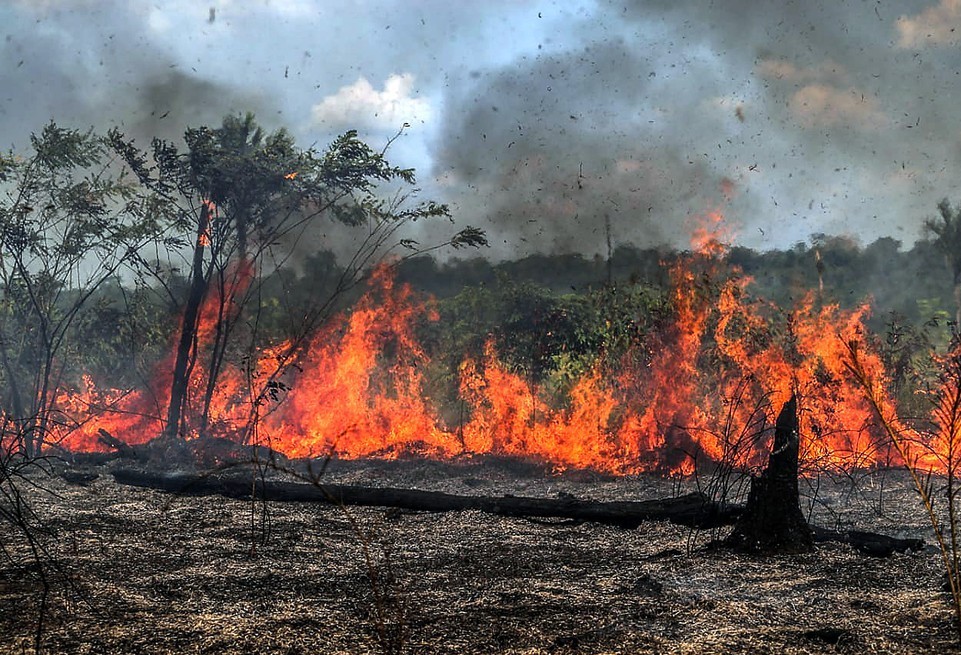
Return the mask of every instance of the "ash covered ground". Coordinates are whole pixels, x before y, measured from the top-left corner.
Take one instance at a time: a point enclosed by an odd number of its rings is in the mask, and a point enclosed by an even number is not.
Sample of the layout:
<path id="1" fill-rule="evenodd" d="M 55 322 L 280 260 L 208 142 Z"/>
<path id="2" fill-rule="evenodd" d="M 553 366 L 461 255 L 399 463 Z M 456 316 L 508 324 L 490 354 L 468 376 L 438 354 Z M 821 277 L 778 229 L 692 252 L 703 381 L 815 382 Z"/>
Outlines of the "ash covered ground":
<path id="1" fill-rule="evenodd" d="M 102 467 L 100 477 L 84 487 L 56 477 L 35 479 L 46 489 L 23 487 L 51 531 L 44 539 L 59 564 L 49 571 L 51 588 L 42 640 L 45 653 L 382 653 L 399 646 L 408 653 L 924 653 L 957 651 L 958 643 L 935 549 L 876 560 L 841 544 L 821 544 L 808 555 L 754 558 L 707 546 L 727 531 L 697 531 L 665 523 L 646 523 L 636 530 L 565 522 L 536 522 L 472 512 L 434 514 L 296 503 L 262 503 L 214 497 L 186 497 L 118 485 Z M 666 497 L 694 489 L 698 483 L 648 476 L 612 478 L 581 472 L 554 475 L 542 467 L 501 461 L 461 464 L 401 461 L 336 463 L 325 473 L 324 481 L 414 488 L 469 494 L 555 497 L 563 493 L 594 500 L 637 500 Z M 804 509 L 821 525 L 932 539 L 907 476 L 900 471 L 808 479 L 802 483 Z M 0 653 L 31 652 L 41 587 L 33 573 L 6 566 L 0 573 Z"/>

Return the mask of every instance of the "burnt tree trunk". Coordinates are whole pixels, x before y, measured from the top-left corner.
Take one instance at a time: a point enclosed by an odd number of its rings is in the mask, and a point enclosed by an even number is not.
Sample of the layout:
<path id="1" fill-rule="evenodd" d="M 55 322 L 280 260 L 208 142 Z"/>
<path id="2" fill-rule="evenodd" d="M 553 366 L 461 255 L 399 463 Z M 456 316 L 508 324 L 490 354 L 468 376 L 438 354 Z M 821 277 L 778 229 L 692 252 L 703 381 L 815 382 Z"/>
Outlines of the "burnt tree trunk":
<path id="1" fill-rule="evenodd" d="M 799 448 L 797 406 L 796 397 L 792 396 L 782 409 L 776 421 L 774 441 L 767 468 L 760 476 L 752 479 L 746 508 L 727 541 L 728 545 L 738 550 L 759 554 L 792 553 L 810 552 L 813 548 L 813 538 L 811 530 L 804 518 L 800 508 L 798 484 L 798 462 Z"/>
<path id="2" fill-rule="evenodd" d="M 171 386 L 171 395 L 167 411 L 167 421 L 162 435 L 170 441 L 181 435 L 181 429 L 188 393 L 190 361 L 196 338 L 201 307 L 208 285 L 204 272 L 204 253 L 206 244 L 210 241 L 211 209 L 205 201 L 201 207 L 191 271 L 191 284 L 182 319 L 181 328 Z"/>
<path id="3" fill-rule="evenodd" d="M 153 472 L 119 468 L 111 472 L 118 483 L 161 490 L 184 495 L 221 495 L 232 498 L 256 498 L 279 502 L 316 502 L 343 505 L 391 507 L 417 511 L 438 512 L 474 510 L 505 516 L 533 518 L 555 518 L 606 524 L 633 530 L 646 521 L 669 521 L 676 524 L 699 528 L 707 528 L 733 524 L 743 508 L 711 502 L 704 494 L 697 492 L 673 498 L 638 501 L 594 501 L 571 498 L 537 498 L 507 495 L 503 496 L 467 496 L 424 490 L 332 484 L 252 480 L 247 477 Z"/>
<path id="4" fill-rule="evenodd" d="M 593 522 L 632 529 L 647 521 L 666 521 L 696 528 L 709 528 L 733 524 L 743 513 L 744 507 L 711 502 L 704 494 L 694 493 L 675 498 L 634 501 L 599 502 L 572 498 L 537 498 L 510 496 L 466 496 L 422 490 L 332 484 L 254 480 L 245 476 L 214 474 L 165 473 L 131 469 L 115 469 L 112 473 L 117 483 L 191 496 L 219 495 L 240 499 L 258 498 L 276 502 L 316 502 L 344 505 L 392 507 L 416 511 L 439 512 L 474 510 L 500 515 L 534 519 L 557 518 L 580 522 Z M 817 542 L 838 542 L 848 544 L 861 553 L 886 558 L 894 553 L 923 550 L 925 543 L 918 539 L 901 539 L 875 533 L 856 531 L 841 532 L 813 527 L 813 540 Z M 72 484 L 85 484 L 97 477 L 95 472 L 82 468 L 64 471 L 63 477 Z"/>

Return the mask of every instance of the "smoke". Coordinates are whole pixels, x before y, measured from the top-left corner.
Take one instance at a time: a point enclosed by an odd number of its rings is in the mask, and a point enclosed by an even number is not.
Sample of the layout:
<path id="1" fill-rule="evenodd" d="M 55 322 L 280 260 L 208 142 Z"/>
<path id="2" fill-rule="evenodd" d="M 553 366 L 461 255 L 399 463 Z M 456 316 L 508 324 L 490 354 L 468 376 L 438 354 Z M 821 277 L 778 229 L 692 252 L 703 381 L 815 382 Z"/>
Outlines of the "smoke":
<path id="1" fill-rule="evenodd" d="M 25 147 L 27 135 L 52 119 L 66 125 L 102 129 L 116 124 L 136 139 L 179 138 L 186 126 L 217 123 L 228 112 L 253 110 L 268 129 L 286 124 L 302 143 L 321 146 L 346 129 L 356 128 L 377 148 L 406 121 L 413 127 L 391 147 L 390 160 L 417 168 L 427 196 L 452 203 L 457 223 L 487 226 L 498 257 L 559 250 L 604 254 L 609 242 L 684 246 L 696 217 L 720 208 L 734 225 L 739 244 L 756 247 L 786 247 L 817 232 L 847 234 L 867 243 L 886 234 L 909 243 L 942 196 L 951 195 L 961 162 L 961 137 L 955 118 L 961 6 L 952 0 L 911 2 L 736 0 L 598 0 L 467 3 L 309 0 L 263 3 L 120 0 L 11 1 L 0 5 L 0 147 Z M 413 235 L 425 244 L 438 241 L 436 227 L 422 227 Z"/>
<path id="2" fill-rule="evenodd" d="M 878 2 L 794 2 L 742 0 L 719 2 L 637 1 L 602 3 L 589 18 L 567 25 L 563 48 L 554 45 L 502 67 L 477 71 L 449 89 L 434 171 L 456 194 L 459 217 L 488 224 L 504 256 L 548 249 L 604 252 L 607 225 L 615 242 L 684 245 L 695 216 L 719 208 L 733 221 L 739 243 L 760 247 L 785 247 L 816 232 L 847 234 L 865 243 L 884 235 L 912 240 L 940 197 L 952 193 L 951 178 L 958 170 L 959 136 L 954 123 L 956 71 L 961 69 L 961 50 L 942 47 L 951 31 L 937 30 L 929 43 L 919 43 L 915 22 L 927 20 L 920 4 L 905 13 Z"/>
<path id="3" fill-rule="evenodd" d="M 5 64 L 0 70 L 0 144 L 4 148 L 25 148 L 29 134 L 40 130 L 50 120 L 66 127 L 103 131 L 115 125 L 145 146 L 152 137 L 177 140 L 188 125 L 218 124 L 226 113 L 249 110 L 268 116 L 270 105 L 261 94 L 215 80 L 187 67 L 176 54 L 159 46 L 146 6 L 114 0 L 106 2 L 16 3 L 1 10 L 20 19 L 7 21 L 8 33 L 0 33 L 0 58 Z"/>
<path id="4" fill-rule="evenodd" d="M 545 54 L 528 61 L 476 75 L 476 82 L 465 91 L 449 95 L 435 172 L 466 188 L 457 200 L 459 215 L 467 222 L 489 222 L 488 228 L 498 239 L 494 247 L 503 254 L 531 251 L 604 251 L 607 239 L 650 245 L 680 240 L 683 227 L 663 220 L 677 212 L 691 214 L 711 209 L 723 200 L 721 189 L 726 177 L 706 158 L 695 156 L 681 128 L 697 105 L 698 99 L 660 98 L 656 58 L 640 54 L 621 39 L 590 42 L 577 50 Z M 733 106 L 729 116 L 713 122 L 714 130 L 736 129 Z"/>

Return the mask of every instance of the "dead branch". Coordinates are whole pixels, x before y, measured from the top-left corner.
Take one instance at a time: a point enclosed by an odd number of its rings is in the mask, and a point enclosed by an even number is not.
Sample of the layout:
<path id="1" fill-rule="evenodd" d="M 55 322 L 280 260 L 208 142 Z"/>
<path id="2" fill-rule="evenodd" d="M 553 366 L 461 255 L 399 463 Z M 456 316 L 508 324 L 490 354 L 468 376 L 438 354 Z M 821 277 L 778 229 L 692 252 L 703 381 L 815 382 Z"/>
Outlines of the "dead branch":
<path id="1" fill-rule="evenodd" d="M 856 550 L 863 554 L 876 557 L 889 557 L 895 553 L 905 553 L 909 551 L 920 551 L 924 549 L 926 543 L 920 539 L 902 539 L 872 532 L 856 531 L 837 531 L 811 526 L 813 540 L 818 543 L 829 542 L 836 542 L 849 544 Z"/>
<path id="2" fill-rule="evenodd" d="M 693 493 L 673 498 L 639 501 L 602 502 L 569 498 L 538 498 L 507 495 L 498 497 L 457 495 L 440 492 L 395 488 L 380 488 L 348 485 L 254 480 L 236 476 L 161 473 L 129 469 L 118 469 L 112 473 L 118 483 L 186 495 L 218 495 L 241 499 L 253 498 L 283 502 L 318 502 L 342 505 L 392 507 L 410 510 L 433 512 L 475 510 L 504 516 L 572 519 L 633 529 L 646 521 L 666 521 L 695 528 L 708 528 L 732 524 L 740 515 L 742 507 L 713 503 L 702 493 Z"/>
<path id="3" fill-rule="evenodd" d="M 638 501 L 589 501 L 571 497 L 539 498 L 508 495 L 500 496 L 470 496 L 401 488 L 261 480 L 237 475 L 157 472 L 134 469 L 116 469 L 112 473 L 117 483 L 188 496 L 218 495 L 238 499 L 255 499 L 279 502 L 307 502 L 354 506 L 389 507 L 414 511 L 435 512 L 475 510 L 503 516 L 544 519 L 555 518 L 600 523 L 633 530 L 646 521 L 666 521 L 694 528 L 705 529 L 734 524 L 742 515 L 744 506 L 711 502 L 705 494 L 697 492 L 673 498 Z M 917 539 L 900 539 L 876 533 L 859 531 L 835 531 L 811 526 L 814 541 L 847 543 L 863 554 L 885 558 L 893 553 L 924 549 L 924 541 Z"/>

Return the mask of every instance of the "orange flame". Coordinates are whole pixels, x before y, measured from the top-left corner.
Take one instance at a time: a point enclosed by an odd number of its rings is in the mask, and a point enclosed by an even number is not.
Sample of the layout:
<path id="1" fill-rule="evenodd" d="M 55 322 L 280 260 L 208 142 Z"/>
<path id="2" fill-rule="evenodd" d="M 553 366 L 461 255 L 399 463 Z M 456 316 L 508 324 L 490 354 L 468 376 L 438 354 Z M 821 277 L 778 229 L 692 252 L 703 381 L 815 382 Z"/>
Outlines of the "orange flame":
<path id="1" fill-rule="evenodd" d="M 350 313 L 337 317 L 315 335 L 282 375 L 275 372 L 276 364 L 293 346 L 286 342 L 264 351 L 248 369 L 227 366 L 220 376 L 210 411 L 208 433 L 247 443 L 263 443 L 293 458 L 332 453 L 343 458 L 417 456 L 447 458 L 491 453 L 546 461 L 558 468 L 581 467 L 623 474 L 649 470 L 690 475 L 700 465 L 723 461 L 749 468 L 764 464 L 770 444 L 770 428 L 779 409 L 793 393 L 799 394 L 803 461 L 809 466 L 853 468 L 888 462 L 889 454 L 872 413 L 844 367 L 845 344 L 862 337 L 868 305 L 849 311 L 818 303 L 812 293 L 788 312 L 748 296 L 751 280 L 726 264 L 724 247 L 715 229 L 706 228 L 695 237 L 700 249 L 671 268 L 673 317 L 611 371 L 596 365 L 574 382 L 567 397 L 559 402 L 524 376 L 511 371 L 499 358 L 493 342 L 488 342 L 481 358 L 466 358 L 460 366 L 458 392 L 464 411 L 460 421 L 445 421 L 425 393 L 429 355 L 414 333 L 418 319 L 438 320 L 432 301 L 420 298 L 406 285 L 397 285 L 386 268 L 375 273 L 370 290 Z M 97 449 L 100 428 L 135 444 L 160 434 L 172 367 L 172 356 L 158 365 L 154 382 L 147 389 L 126 393 L 99 390 L 85 378 L 84 388 L 63 397 L 63 409 L 80 424 L 64 437 L 63 445 L 76 450 Z M 205 307 L 198 337 L 201 349 L 213 338 L 220 298 L 213 293 Z M 241 294 L 253 272 L 241 265 L 224 293 Z M 190 384 L 196 398 L 206 384 L 202 366 L 196 366 Z M 878 355 L 863 353 L 868 366 L 883 378 L 884 368 Z M 718 226 L 722 217 L 714 213 L 709 219 Z"/>
<path id="2" fill-rule="evenodd" d="M 211 243 L 211 229 L 213 220 L 217 217 L 217 207 L 209 198 L 202 201 L 201 217 L 202 224 L 197 239 L 199 247 L 209 247 Z"/>
<path id="3" fill-rule="evenodd" d="M 84 376 L 81 390 L 63 392 L 58 400 L 59 409 L 76 420 L 69 431 L 56 436 L 55 440 L 67 449 L 79 451 L 96 451 L 104 448 L 99 440 L 100 430 L 104 430 L 132 445 L 145 443 L 159 435 L 163 428 L 163 420 L 170 397 L 176 353 L 172 345 L 167 354 L 156 366 L 149 384 L 145 389 L 126 391 L 98 388 L 88 376 Z M 223 286 L 215 284 L 201 309 L 197 331 L 197 352 L 201 353 L 207 350 L 214 336 L 217 322 L 223 319 L 222 308 L 229 310 L 236 298 L 244 292 L 252 279 L 254 267 L 248 262 L 241 262 L 227 269 Z M 236 382 L 239 371 L 224 377 L 212 404 L 211 417 L 215 422 L 241 417 L 237 409 Z M 189 383 L 193 397 L 200 397 L 206 384 L 203 366 L 194 366 Z"/>

